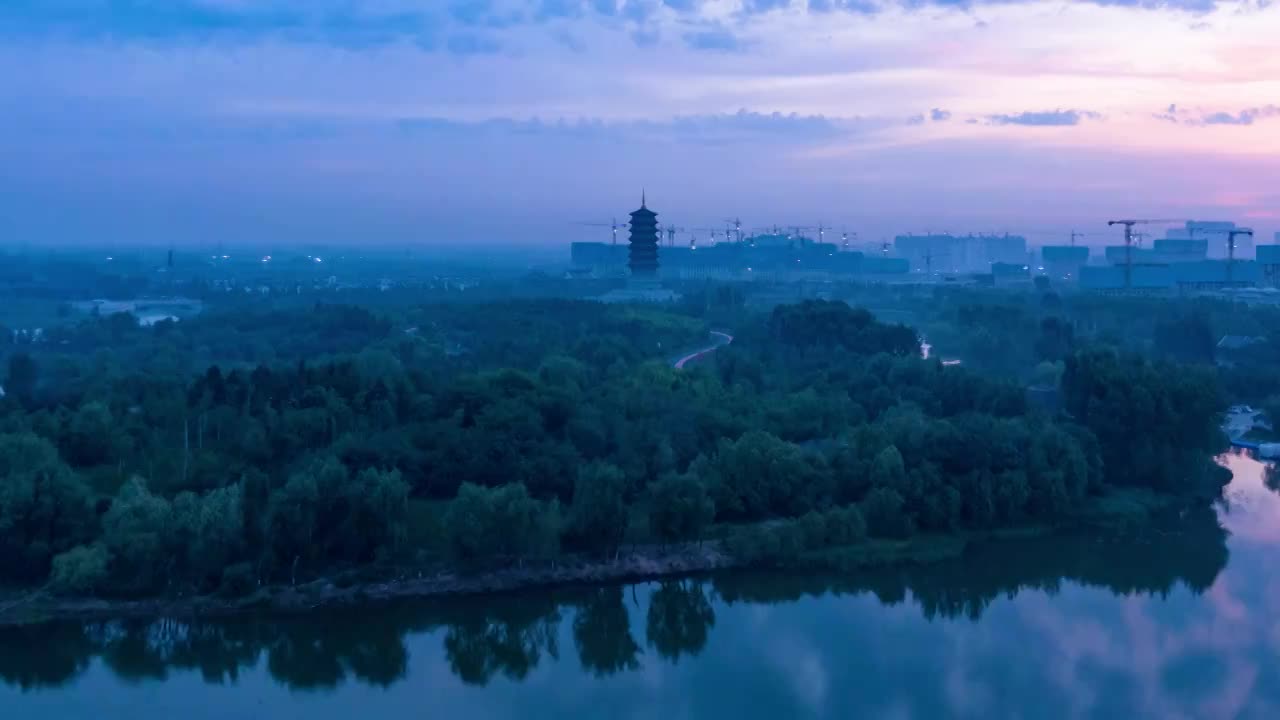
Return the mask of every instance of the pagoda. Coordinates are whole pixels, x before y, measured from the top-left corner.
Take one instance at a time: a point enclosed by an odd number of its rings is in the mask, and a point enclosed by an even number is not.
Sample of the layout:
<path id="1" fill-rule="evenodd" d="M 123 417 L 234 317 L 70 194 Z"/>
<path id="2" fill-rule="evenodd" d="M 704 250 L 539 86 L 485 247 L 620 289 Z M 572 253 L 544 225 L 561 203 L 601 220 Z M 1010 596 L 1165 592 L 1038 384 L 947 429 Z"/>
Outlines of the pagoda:
<path id="1" fill-rule="evenodd" d="M 630 213 L 629 265 L 632 281 L 657 281 L 658 267 L 658 232 L 656 220 L 657 214 L 647 208 L 644 194 L 642 192 L 642 204 L 640 209 Z"/>

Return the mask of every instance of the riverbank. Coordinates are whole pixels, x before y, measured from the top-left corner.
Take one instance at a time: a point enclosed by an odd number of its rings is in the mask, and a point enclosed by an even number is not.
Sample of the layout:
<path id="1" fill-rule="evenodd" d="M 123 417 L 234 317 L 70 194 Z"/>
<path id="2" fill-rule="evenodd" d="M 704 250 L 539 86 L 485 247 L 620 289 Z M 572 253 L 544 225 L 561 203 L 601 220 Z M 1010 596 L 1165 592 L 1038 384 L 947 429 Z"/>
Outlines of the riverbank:
<path id="1" fill-rule="evenodd" d="M 373 580 L 356 573 L 290 586 L 272 586 L 242 597 L 230 598 L 213 595 L 122 600 L 59 597 L 42 590 L 0 595 L 0 627 L 32 624 L 53 620 L 90 620 L 163 616 L 174 618 L 221 616 L 252 612 L 293 612 L 422 598 L 503 593 L 542 587 L 607 584 L 639 581 L 753 567 L 751 563 L 732 555 L 720 539 L 699 543 L 633 546 L 608 559 L 581 555 L 469 573 L 447 570 L 420 570 Z M 959 559 L 973 543 L 1002 542 L 1083 530 L 1106 534 L 1132 531 L 1189 502 L 1185 499 L 1136 490 L 1116 490 L 1094 499 L 1069 520 L 1055 525 L 1033 524 L 993 530 L 917 536 L 903 540 L 875 539 L 806 552 L 793 560 L 796 569 L 832 568 L 844 571 L 926 564 Z"/>

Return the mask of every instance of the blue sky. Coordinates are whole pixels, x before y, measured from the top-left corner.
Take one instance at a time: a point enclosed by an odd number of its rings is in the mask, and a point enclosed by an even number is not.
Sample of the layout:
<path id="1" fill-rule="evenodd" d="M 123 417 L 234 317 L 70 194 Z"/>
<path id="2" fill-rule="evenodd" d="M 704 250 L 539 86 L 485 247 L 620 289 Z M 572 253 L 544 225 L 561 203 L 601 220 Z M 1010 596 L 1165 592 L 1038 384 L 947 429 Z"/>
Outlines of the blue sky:
<path id="1" fill-rule="evenodd" d="M 1195 1 L 882 0 L 6 0 L 0 10 L 0 236 L 24 242 L 211 242 L 552 243 L 590 238 L 579 223 L 627 213 L 644 187 L 662 219 L 694 228 L 739 215 L 749 225 L 826 223 L 859 231 L 869 239 L 906 231 L 1025 231 L 1046 243 L 1073 227 L 1106 233 L 1103 221 L 1113 215 L 1235 219 L 1270 234 L 1280 217 L 1280 3 Z"/>

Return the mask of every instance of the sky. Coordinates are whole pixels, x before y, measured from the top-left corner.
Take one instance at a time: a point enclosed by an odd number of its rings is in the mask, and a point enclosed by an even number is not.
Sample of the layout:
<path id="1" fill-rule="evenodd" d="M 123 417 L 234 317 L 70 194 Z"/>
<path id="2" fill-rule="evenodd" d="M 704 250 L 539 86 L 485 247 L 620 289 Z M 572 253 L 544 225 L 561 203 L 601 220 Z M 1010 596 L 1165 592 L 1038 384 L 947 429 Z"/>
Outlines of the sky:
<path id="1" fill-rule="evenodd" d="M 608 238 L 608 229 L 584 225 L 624 219 L 645 194 L 660 220 L 703 233 L 739 216 L 745 227 L 826 224 L 870 241 L 905 232 L 1022 232 L 1037 243 L 1063 242 L 1074 228 L 1093 245 L 1116 241 L 1104 221 L 1117 217 L 1233 220 L 1259 231 L 1258 242 L 1271 242 L 1280 219 L 1280 3 L 1269 0 L 472 0 L 5 0 L 0 3 L 0 243 L 225 243 L 542 244 Z"/>

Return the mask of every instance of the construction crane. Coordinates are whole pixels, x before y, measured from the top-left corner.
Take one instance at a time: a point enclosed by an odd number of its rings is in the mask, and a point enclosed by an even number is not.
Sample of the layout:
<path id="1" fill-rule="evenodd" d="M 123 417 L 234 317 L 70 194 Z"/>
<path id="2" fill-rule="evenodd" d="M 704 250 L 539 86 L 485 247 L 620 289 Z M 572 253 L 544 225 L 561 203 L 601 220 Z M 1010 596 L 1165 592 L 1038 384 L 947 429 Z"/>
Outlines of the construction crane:
<path id="1" fill-rule="evenodd" d="M 726 220 L 725 222 L 733 226 L 733 230 L 737 240 L 740 244 L 743 240 L 742 221 L 736 217 L 735 218 Z"/>
<path id="2" fill-rule="evenodd" d="M 1239 236 L 1246 236 L 1253 237 L 1254 231 L 1248 228 L 1239 228 L 1228 231 L 1228 259 L 1226 276 L 1226 280 L 1228 285 L 1233 281 L 1233 273 L 1234 259 L 1236 247 L 1236 238 Z"/>
<path id="3" fill-rule="evenodd" d="M 1182 223 L 1189 221 L 1182 219 L 1145 219 L 1137 220 L 1131 219 L 1129 220 L 1114 220 L 1108 221 L 1107 226 L 1124 225 L 1125 257 L 1124 288 L 1129 289 L 1132 285 L 1132 248 L 1134 240 L 1133 225 Z"/>
<path id="4" fill-rule="evenodd" d="M 717 228 L 711 227 L 696 227 L 688 229 L 693 232 L 705 232 L 709 234 L 711 245 L 715 245 L 717 234 L 721 231 Z M 727 237 L 727 230 L 726 235 Z"/>
<path id="5" fill-rule="evenodd" d="M 626 227 L 626 223 L 618 223 L 615 218 L 609 223 L 579 223 L 580 225 L 588 227 L 606 227 L 611 229 L 612 237 L 612 244 L 616 246 L 617 242 L 617 237 L 619 229 Z"/>
<path id="6" fill-rule="evenodd" d="M 816 229 L 809 226 L 805 226 L 793 225 L 788 228 L 793 232 L 788 237 L 789 240 L 799 240 L 803 247 L 805 239 L 802 232 L 802 231 Z"/>
<path id="7" fill-rule="evenodd" d="M 820 222 L 816 229 L 818 233 L 818 240 L 819 244 L 823 244 L 825 237 L 825 231 L 832 228 L 827 227 L 822 223 Z"/>
<path id="8" fill-rule="evenodd" d="M 665 232 L 667 239 L 667 243 L 669 247 L 674 247 L 674 239 L 677 232 L 683 232 L 685 228 L 679 228 L 672 225 L 668 225 L 662 230 Z"/>
<path id="9" fill-rule="evenodd" d="M 1070 244 L 1073 248 L 1076 244 L 1076 240 L 1079 238 L 1083 238 L 1087 234 L 1077 232 L 1072 229 L 1070 237 L 1071 237 Z"/>
<path id="10" fill-rule="evenodd" d="M 850 248 L 850 233 L 846 231 L 842 231 L 842 249 L 847 252 Z M 857 239 L 857 232 L 852 233 L 855 243 Z"/>

